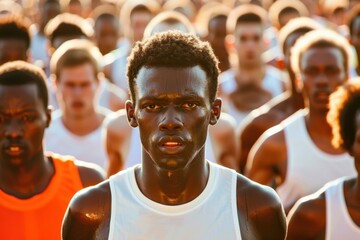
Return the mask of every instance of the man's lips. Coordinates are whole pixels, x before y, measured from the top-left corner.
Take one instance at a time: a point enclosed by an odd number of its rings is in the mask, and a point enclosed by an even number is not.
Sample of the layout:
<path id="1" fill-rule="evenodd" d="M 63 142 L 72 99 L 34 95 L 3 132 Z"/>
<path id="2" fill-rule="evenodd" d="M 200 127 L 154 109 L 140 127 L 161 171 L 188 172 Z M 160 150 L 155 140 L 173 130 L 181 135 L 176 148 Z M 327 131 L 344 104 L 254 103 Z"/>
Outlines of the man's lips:
<path id="1" fill-rule="evenodd" d="M 17 144 L 11 144 L 9 145 L 8 145 L 3 148 L 6 153 L 7 154 L 11 156 L 17 156 L 21 155 L 24 151 L 24 146 Z"/>
<path id="2" fill-rule="evenodd" d="M 165 137 L 160 140 L 158 145 L 161 152 L 163 152 L 167 154 L 176 154 L 184 150 L 185 146 L 184 140 L 178 137 Z"/>

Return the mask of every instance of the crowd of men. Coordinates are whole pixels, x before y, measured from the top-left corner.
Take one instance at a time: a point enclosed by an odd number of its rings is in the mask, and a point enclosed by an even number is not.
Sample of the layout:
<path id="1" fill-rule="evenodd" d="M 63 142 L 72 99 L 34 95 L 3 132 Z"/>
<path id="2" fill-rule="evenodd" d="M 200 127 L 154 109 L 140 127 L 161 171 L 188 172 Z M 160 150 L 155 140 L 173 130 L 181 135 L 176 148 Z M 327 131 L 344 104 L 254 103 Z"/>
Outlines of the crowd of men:
<path id="1" fill-rule="evenodd" d="M 77 239 L 196 239 L 300 239 L 360 239 L 360 47 L 360 2 L 347 0 L 52 0 L 7 0 L 0 3 L 0 239 Z"/>

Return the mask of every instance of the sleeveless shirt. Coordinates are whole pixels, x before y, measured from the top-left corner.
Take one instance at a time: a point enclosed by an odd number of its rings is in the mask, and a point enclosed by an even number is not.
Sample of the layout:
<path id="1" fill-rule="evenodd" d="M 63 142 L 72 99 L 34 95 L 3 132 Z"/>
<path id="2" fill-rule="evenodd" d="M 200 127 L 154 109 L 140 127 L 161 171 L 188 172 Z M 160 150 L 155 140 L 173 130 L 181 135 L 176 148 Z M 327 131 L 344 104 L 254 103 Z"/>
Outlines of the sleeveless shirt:
<path id="1" fill-rule="evenodd" d="M 344 195 L 343 184 L 346 178 L 341 178 L 334 181 L 327 185 L 325 190 L 326 204 L 326 240 L 336 240 L 341 239 L 352 240 L 356 240 L 360 239 L 360 227 L 355 224 L 350 215 L 347 208 L 345 199 Z"/>
<path id="2" fill-rule="evenodd" d="M 142 151 L 142 147 L 140 137 L 139 128 L 132 128 L 130 144 L 129 150 L 126 159 L 124 166 L 124 169 L 131 167 L 137 164 L 141 163 L 142 156 L 141 158 Z M 205 155 L 206 159 L 212 162 L 216 162 L 215 156 L 213 151 L 213 147 L 211 145 L 211 139 L 208 132 L 207 138 L 205 144 Z"/>
<path id="3" fill-rule="evenodd" d="M 305 117 L 307 113 L 307 110 L 299 110 L 283 122 L 286 146 L 287 150 L 287 168 L 285 181 L 276 189 L 285 208 L 289 207 L 302 197 L 314 193 L 327 183 L 340 177 L 347 176 L 355 176 L 356 172 L 353 160 L 347 153 L 337 155 L 333 155 L 322 151 L 315 145 L 308 133 L 305 122 Z"/>
<path id="4" fill-rule="evenodd" d="M 172 206 L 160 204 L 149 199 L 142 193 L 137 184 L 135 177 L 135 169 L 138 165 L 113 175 L 109 180 L 111 192 L 111 214 L 109 235 L 109 239 L 138 240 L 142 239 L 153 240 L 181 240 L 188 239 L 197 240 L 241 239 L 237 210 L 237 198 L 236 193 L 237 173 L 234 171 L 209 162 L 210 173 L 206 187 L 198 197 L 187 203 L 180 205 Z"/>
<path id="5" fill-rule="evenodd" d="M 52 159 L 55 171 L 54 175 L 46 189 L 41 193 L 27 199 L 19 199 L 0 190 L 0 239 L 29 240 L 44 240 L 53 239 L 51 240 L 61 239 L 61 227 L 63 218 L 68 205 L 71 199 L 76 192 L 83 188 L 77 167 L 72 159 L 68 159 L 56 154 L 52 154 L 48 156 Z"/>
<path id="6" fill-rule="evenodd" d="M 50 126 L 45 132 L 45 147 L 46 151 L 55 152 L 64 155 L 70 155 L 75 157 L 76 159 L 97 164 L 105 170 L 108 163 L 105 147 L 103 143 L 102 138 L 103 125 L 101 125 L 95 130 L 87 135 L 81 136 L 76 135 L 69 131 L 63 124 L 61 116 L 61 111 L 60 110 L 53 112 L 53 118 Z"/>

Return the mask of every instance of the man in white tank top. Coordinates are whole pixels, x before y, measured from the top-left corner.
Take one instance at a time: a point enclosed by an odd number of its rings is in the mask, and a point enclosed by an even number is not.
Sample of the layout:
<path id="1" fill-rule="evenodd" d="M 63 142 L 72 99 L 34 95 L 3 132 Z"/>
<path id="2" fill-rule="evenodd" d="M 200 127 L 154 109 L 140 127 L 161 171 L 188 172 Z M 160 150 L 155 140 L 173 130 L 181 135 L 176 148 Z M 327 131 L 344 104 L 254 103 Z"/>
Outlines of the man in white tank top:
<path id="1" fill-rule="evenodd" d="M 227 20 L 227 33 L 233 37 L 232 45 L 233 45 L 232 53 L 235 53 L 237 58 L 237 65 L 222 73 L 219 77 L 219 92 L 224 102 L 223 110 L 235 118 L 238 126 L 251 111 L 261 106 L 276 96 L 280 95 L 285 89 L 285 82 L 281 71 L 269 65 L 267 65 L 263 58 L 263 53 L 265 49 L 264 37 L 263 33 L 266 28 L 268 18 L 267 13 L 263 8 L 252 4 L 243 4 L 231 11 Z"/>
<path id="2" fill-rule="evenodd" d="M 55 81 L 58 99 L 60 104 L 60 110 L 53 112 L 53 122 L 46 131 L 45 136 L 45 150 L 60 153 L 66 155 L 72 155 L 81 160 L 98 164 L 105 170 L 107 163 L 107 158 L 105 148 L 102 143 L 101 134 L 103 127 L 103 121 L 110 110 L 100 107 L 95 101 L 96 94 L 99 89 L 98 68 L 97 58 L 102 55 L 95 46 L 87 40 L 71 40 L 61 45 L 53 55 L 51 61 L 51 70 L 56 77 Z"/>
<path id="3" fill-rule="evenodd" d="M 208 43 L 202 42 L 193 35 L 176 32 L 161 33 L 137 43 L 130 56 L 127 74 L 129 79 L 132 101 L 126 102 L 126 111 L 130 126 L 139 128 L 143 152 L 141 164 L 118 173 L 106 181 L 96 186 L 77 193 L 70 204 L 63 223 L 62 234 L 63 239 L 167 239 L 171 240 L 190 239 L 285 239 L 286 225 L 283 209 L 275 192 L 269 188 L 253 182 L 231 170 L 209 162 L 205 160 L 205 143 L 209 125 L 215 125 L 220 116 L 221 108 L 221 100 L 216 97 L 218 70 L 217 61 Z"/>
<path id="4" fill-rule="evenodd" d="M 298 201 L 289 214 L 289 226 L 288 239 L 318 239 L 335 240 L 339 239 L 354 240 L 360 239 L 360 200 L 359 196 L 360 190 L 359 180 L 360 166 L 360 146 L 359 142 L 360 136 L 360 78 L 356 78 L 353 81 L 340 88 L 331 96 L 330 109 L 327 119 L 332 128 L 333 134 L 333 143 L 335 147 L 340 147 L 346 150 L 352 156 L 357 172 L 357 177 L 349 178 L 340 178 L 326 185 L 315 194 L 305 197 Z"/>
<path id="5" fill-rule="evenodd" d="M 315 192 L 328 182 L 343 176 L 350 176 L 356 173 L 349 155 L 342 150 L 334 148 L 331 143 L 332 135 L 330 126 L 326 121 L 329 96 L 337 87 L 346 82 L 348 70 L 349 45 L 346 39 L 334 32 L 322 29 L 309 32 L 297 41 L 292 49 L 291 58 L 292 69 L 296 75 L 297 88 L 302 91 L 306 108 L 296 113 L 280 124 L 266 131 L 259 139 L 251 150 L 249 156 L 249 164 L 247 168 L 248 176 L 259 183 L 269 185 L 276 189 L 287 212 L 299 198 Z"/>

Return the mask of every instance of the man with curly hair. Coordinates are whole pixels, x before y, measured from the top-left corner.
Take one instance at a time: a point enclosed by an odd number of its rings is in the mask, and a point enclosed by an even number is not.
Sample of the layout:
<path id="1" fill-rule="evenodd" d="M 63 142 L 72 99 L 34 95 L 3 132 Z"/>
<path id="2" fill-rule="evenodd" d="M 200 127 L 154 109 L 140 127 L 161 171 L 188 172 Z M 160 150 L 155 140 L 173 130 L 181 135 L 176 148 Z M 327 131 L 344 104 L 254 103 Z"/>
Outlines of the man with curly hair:
<path id="1" fill-rule="evenodd" d="M 274 191 L 249 180 L 234 171 L 209 162 L 205 160 L 205 143 L 209 125 L 214 125 L 219 120 L 221 109 L 221 100 L 216 98 L 218 70 L 218 62 L 208 43 L 202 42 L 194 35 L 177 32 L 166 32 L 157 34 L 138 43 L 134 48 L 129 58 L 127 73 L 131 95 L 131 101 L 127 101 L 126 108 L 129 124 L 139 129 L 142 146 L 142 163 L 112 176 L 109 180 L 79 193 L 73 198 L 64 219 L 62 233 L 63 239 L 212 239 L 284 239 L 286 232 L 286 225 L 283 209 Z"/>
<path id="2" fill-rule="evenodd" d="M 359 77 L 353 81 L 344 85 L 331 95 L 330 100 L 330 110 L 327 116 L 327 121 L 331 125 L 333 134 L 332 144 L 336 147 L 344 149 L 353 157 L 357 173 L 356 177 L 350 177 L 341 178 L 329 183 L 316 193 L 300 199 L 289 214 L 289 230 L 288 239 L 314 239 L 318 236 L 328 239 L 341 239 L 354 240 L 360 238 L 360 200 L 359 196 L 360 190 L 359 180 L 360 166 L 360 91 Z"/>

